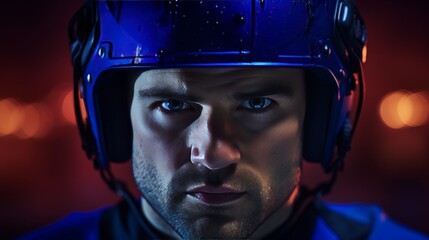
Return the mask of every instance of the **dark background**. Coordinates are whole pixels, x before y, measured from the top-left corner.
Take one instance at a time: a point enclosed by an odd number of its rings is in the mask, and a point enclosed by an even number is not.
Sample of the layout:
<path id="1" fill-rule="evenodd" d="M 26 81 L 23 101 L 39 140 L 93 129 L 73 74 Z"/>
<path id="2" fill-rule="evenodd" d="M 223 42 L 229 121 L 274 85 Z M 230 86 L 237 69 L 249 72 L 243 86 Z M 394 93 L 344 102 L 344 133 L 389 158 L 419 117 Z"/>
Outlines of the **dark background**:
<path id="1" fill-rule="evenodd" d="M 65 1 L 47 0 L 39 1 L 19 0 L 2 2 L 0 8 L 0 239 L 12 238 L 45 225 L 73 211 L 86 211 L 116 202 L 118 198 L 107 189 L 81 150 L 77 129 L 69 120 L 72 113 L 70 97 L 72 74 L 68 52 L 66 24 L 82 1 L 69 0 Z M 379 115 L 379 105 L 385 95 L 398 90 L 404 90 L 412 92 L 429 91 L 428 71 L 429 65 L 429 27 L 428 2 L 423 0 L 396 1 L 388 0 L 358 0 L 357 2 L 366 21 L 368 32 L 368 61 L 365 66 L 367 95 L 364 110 L 354 142 L 352 151 L 347 158 L 345 170 L 340 176 L 332 192 L 326 199 L 337 202 L 352 202 L 377 203 L 392 217 L 399 222 L 423 232 L 429 235 L 429 119 L 417 126 L 392 129 L 384 124 Z M 313 181 L 319 177 L 315 167 L 306 165 L 304 171 L 306 178 Z M 130 182 L 129 165 L 118 166 L 117 171 Z M 14 123 L 22 127 L 14 133 L 6 134 Z M 429 103 L 423 106 L 429 110 Z"/>

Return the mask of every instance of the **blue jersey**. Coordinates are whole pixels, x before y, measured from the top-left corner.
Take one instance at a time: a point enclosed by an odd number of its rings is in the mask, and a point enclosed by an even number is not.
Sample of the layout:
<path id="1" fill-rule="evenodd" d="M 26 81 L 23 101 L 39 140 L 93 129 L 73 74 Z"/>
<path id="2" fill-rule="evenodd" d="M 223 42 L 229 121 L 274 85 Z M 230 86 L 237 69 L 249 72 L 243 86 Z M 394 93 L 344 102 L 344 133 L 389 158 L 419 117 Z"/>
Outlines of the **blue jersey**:
<path id="1" fill-rule="evenodd" d="M 321 201 L 315 201 L 309 205 L 292 225 L 285 224 L 265 239 L 296 239 L 303 240 L 307 239 L 316 240 L 368 239 L 373 240 L 379 239 L 394 240 L 429 240 L 429 238 L 396 223 L 390 219 L 381 211 L 379 207 L 373 205 L 353 204 L 334 204 Z M 87 213 L 74 213 L 55 223 L 22 238 L 20 239 L 86 239 L 90 240 L 105 239 L 152 239 L 148 236 L 157 236 L 158 239 L 172 239 L 155 230 L 145 219 L 146 231 L 138 224 L 135 216 L 126 202 L 122 201 L 114 207 L 110 207 Z"/>

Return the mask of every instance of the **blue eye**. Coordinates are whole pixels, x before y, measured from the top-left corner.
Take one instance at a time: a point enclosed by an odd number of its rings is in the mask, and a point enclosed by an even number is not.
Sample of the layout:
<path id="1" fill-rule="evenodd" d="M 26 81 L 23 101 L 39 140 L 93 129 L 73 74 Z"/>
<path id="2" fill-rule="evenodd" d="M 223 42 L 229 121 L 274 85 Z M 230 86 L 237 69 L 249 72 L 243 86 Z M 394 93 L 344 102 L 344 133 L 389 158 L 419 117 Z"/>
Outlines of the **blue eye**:
<path id="1" fill-rule="evenodd" d="M 161 102 L 161 108 L 164 110 L 173 112 L 187 110 L 191 108 L 191 106 L 189 103 L 177 100 L 168 100 Z"/>
<path id="2" fill-rule="evenodd" d="M 256 98 L 254 98 L 247 100 L 243 101 L 241 105 L 243 107 L 250 110 L 257 111 L 265 110 L 267 108 L 271 106 L 272 102 L 272 100 L 268 98 L 260 97 Z"/>

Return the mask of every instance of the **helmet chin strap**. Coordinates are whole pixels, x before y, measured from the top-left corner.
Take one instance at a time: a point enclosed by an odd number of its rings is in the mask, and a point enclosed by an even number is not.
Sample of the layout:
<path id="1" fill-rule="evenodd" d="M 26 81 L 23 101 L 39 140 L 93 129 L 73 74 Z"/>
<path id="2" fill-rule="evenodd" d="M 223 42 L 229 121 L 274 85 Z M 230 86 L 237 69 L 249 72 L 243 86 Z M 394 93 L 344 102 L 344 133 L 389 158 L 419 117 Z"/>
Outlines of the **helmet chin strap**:
<path id="1" fill-rule="evenodd" d="M 281 214 L 281 208 L 288 205 L 293 206 L 292 211 L 289 212 L 289 215 L 286 220 L 286 228 L 290 229 L 294 224 L 299 217 L 294 217 L 297 211 L 296 210 L 299 205 L 297 200 L 299 199 L 299 183 L 297 182 L 292 189 L 278 207 L 273 210 L 255 229 L 250 235 L 245 238 L 252 239 L 261 239 L 265 237 L 277 229 L 280 226 L 275 226 L 271 231 L 266 233 L 264 232 L 258 232 L 263 225 L 265 225 L 269 227 L 274 225 L 269 221 L 274 221 L 277 219 L 274 219 L 276 214 Z"/>
<path id="2" fill-rule="evenodd" d="M 156 239 L 158 238 L 153 232 L 146 224 L 140 207 L 133 196 L 129 191 L 126 186 L 122 181 L 116 179 L 112 173 L 109 169 L 104 169 L 100 168 L 99 171 L 102 178 L 104 182 L 108 185 L 110 189 L 125 200 L 129 206 L 139 225 L 144 231 L 148 235 L 149 239 Z"/>
<path id="3" fill-rule="evenodd" d="M 266 218 L 255 230 L 255 231 L 262 225 L 268 221 L 271 216 L 275 214 L 278 210 L 290 201 L 294 197 L 295 191 L 299 191 L 298 195 L 293 204 L 294 205 L 292 211 L 286 221 L 281 228 L 283 233 L 287 234 L 292 230 L 294 226 L 303 214 L 309 205 L 311 205 L 315 200 L 328 193 L 331 189 L 336 180 L 338 171 L 333 169 L 330 180 L 321 184 L 317 187 L 313 189 L 308 189 L 307 187 L 296 184 L 294 188 L 279 207 L 273 211 L 271 215 Z M 254 232 L 249 237 L 253 237 Z M 265 237 L 263 236 L 257 236 L 260 237 Z"/>

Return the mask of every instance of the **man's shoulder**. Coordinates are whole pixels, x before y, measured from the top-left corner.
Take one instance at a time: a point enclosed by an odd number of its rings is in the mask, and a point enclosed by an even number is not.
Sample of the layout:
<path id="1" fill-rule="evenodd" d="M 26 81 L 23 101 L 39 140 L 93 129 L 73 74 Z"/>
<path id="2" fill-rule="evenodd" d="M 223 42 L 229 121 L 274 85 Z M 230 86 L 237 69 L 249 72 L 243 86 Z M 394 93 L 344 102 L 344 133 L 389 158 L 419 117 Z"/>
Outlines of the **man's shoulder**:
<path id="1" fill-rule="evenodd" d="M 429 238 L 398 223 L 391 219 L 383 212 L 379 206 L 371 204 L 337 204 L 320 201 L 315 204 L 320 216 L 317 222 L 314 237 L 314 239 L 321 239 L 316 237 L 323 235 L 322 232 L 327 233 L 331 233 L 341 239 L 354 239 L 349 237 L 354 235 L 355 239 L 390 239 L 392 240 L 399 239 L 428 240 Z"/>
<path id="2" fill-rule="evenodd" d="M 102 239 L 153 239 L 150 237 L 155 235 L 164 236 L 155 230 L 154 230 L 143 217 L 141 222 L 139 222 L 135 215 L 139 213 L 132 210 L 129 203 L 125 200 L 121 200 L 117 204 L 90 212 L 81 212 L 71 214 L 59 221 L 21 238 L 19 239 L 23 240 L 54 239 L 87 239 L 91 240 Z"/>
<path id="3" fill-rule="evenodd" d="M 94 211 L 88 212 L 76 212 L 68 215 L 62 219 L 58 221 L 46 226 L 27 235 L 20 238 L 21 240 L 40 239 L 99 239 L 99 229 L 101 218 L 104 213 L 110 209 L 110 207 L 106 207 Z"/>

